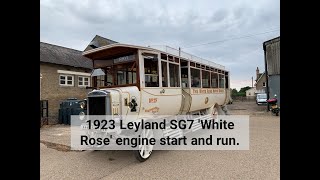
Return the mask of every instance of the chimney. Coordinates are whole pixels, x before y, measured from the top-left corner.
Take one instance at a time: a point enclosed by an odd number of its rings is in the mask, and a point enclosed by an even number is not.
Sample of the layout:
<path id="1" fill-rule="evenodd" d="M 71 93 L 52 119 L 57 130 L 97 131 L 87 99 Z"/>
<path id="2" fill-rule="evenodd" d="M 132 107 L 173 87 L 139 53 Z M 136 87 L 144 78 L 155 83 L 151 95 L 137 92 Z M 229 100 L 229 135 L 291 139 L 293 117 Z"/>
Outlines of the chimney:
<path id="1" fill-rule="evenodd" d="M 256 80 L 258 80 L 259 76 L 259 68 L 257 66 L 256 73 Z"/>

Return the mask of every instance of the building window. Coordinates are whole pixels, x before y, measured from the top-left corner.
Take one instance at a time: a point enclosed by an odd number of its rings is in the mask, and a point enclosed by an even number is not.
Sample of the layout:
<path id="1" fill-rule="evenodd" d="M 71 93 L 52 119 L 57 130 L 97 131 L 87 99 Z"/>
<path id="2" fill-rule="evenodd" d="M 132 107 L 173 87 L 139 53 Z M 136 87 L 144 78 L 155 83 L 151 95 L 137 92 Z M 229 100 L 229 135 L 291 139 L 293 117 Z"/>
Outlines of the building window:
<path id="1" fill-rule="evenodd" d="M 72 75 L 60 75 L 59 78 L 59 84 L 63 86 L 74 86 L 74 76 Z"/>
<path id="2" fill-rule="evenodd" d="M 90 78 L 89 77 L 79 76 L 78 79 L 78 86 L 81 87 L 82 86 L 83 87 L 90 86 Z"/>
<path id="3" fill-rule="evenodd" d="M 266 87 L 266 82 L 263 82 L 263 87 Z"/>

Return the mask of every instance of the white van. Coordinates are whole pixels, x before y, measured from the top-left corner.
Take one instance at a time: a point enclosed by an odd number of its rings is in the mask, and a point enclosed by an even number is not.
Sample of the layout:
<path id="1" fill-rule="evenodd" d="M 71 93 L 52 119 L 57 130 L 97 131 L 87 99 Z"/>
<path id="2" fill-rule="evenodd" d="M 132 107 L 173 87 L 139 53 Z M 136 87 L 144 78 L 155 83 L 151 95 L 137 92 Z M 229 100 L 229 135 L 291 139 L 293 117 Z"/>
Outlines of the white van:
<path id="1" fill-rule="evenodd" d="M 259 93 L 261 94 L 257 94 L 256 97 L 256 101 L 257 105 L 266 104 L 267 104 L 267 94 L 265 93 Z"/>

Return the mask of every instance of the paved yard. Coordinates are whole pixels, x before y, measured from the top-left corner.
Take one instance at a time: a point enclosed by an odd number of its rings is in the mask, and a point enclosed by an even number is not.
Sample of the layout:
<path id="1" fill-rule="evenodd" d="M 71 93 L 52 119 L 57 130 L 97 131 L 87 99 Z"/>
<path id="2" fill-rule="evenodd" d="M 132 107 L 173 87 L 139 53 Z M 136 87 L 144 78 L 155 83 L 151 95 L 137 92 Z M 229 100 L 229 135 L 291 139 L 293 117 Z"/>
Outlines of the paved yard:
<path id="1" fill-rule="evenodd" d="M 253 102 L 235 102 L 227 107 L 231 114 L 250 114 L 250 150 L 246 151 L 154 151 L 150 159 L 143 163 L 138 162 L 134 157 L 130 151 L 87 151 L 79 152 L 69 151 L 68 146 L 70 140 L 68 136 L 69 130 L 68 126 L 61 125 L 43 128 L 40 130 L 41 136 L 40 151 L 41 149 L 41 159 L 40 163 L 41 167 L 41 179 L 213 179 L 280 179 L 280 117 L 273 116 L 268 112 L 266 112 L 266 106 L 258 106 Z"/>
<path id="2" fill-rule="evenodd" d="M 50 148 L 55 148 L 61 150 L 70 150 L 70 142 L 71 144 L 70 137 L 70 126 L 68 125 L 58 124 L 60 125 L 55 125 L 43 126 L 40 130 L 40 142 L 46 145 L 52 147 Z"/>

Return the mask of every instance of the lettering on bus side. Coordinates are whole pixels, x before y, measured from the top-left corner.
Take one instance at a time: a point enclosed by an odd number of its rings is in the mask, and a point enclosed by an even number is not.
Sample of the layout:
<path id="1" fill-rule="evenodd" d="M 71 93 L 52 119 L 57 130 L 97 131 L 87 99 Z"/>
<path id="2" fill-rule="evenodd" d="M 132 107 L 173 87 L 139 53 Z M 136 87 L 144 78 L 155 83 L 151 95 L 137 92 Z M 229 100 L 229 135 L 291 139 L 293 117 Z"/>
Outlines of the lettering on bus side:
<path id="1" fill-rule="evenodd" d="M 149 98 L 149 103 L 156 103 L 158 98 Z"/>
<path id="2" fill-rule="evenodd" d="M 200 93 L 207 93 L 207 90 L 205 89 L 200 89 Z"/>

